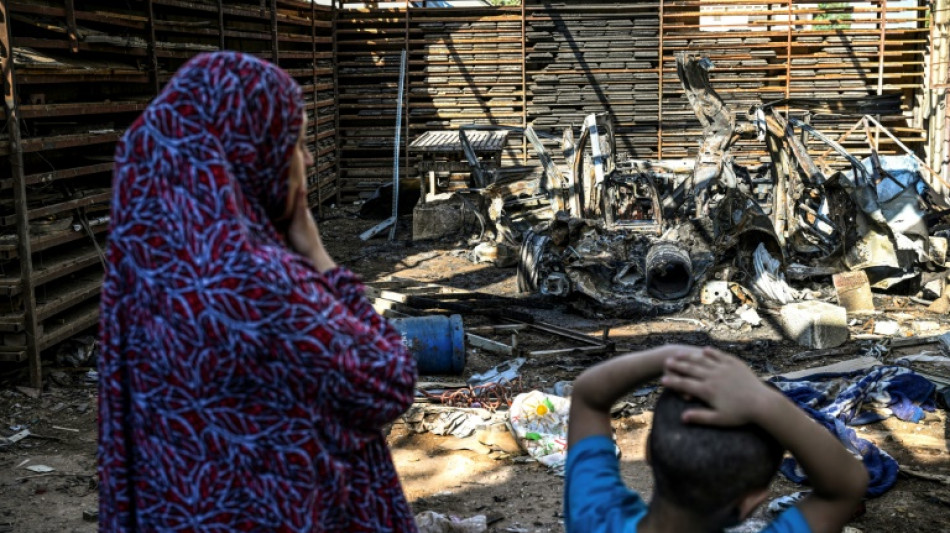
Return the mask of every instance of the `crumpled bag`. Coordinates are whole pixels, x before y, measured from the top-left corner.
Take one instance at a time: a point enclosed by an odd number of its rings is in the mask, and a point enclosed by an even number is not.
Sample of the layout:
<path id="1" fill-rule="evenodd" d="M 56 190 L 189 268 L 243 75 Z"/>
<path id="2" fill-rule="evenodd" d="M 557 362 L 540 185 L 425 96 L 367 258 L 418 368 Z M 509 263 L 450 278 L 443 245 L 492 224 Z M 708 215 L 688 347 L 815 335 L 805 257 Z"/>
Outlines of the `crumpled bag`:
<path id="1" fill-rule="evenodd" d="M 425 511 L 416 515 L 415 520 L 419 533 L 483 533 L 488 531 L 487 518 L 485 515 L 476 515 L 470 518 L 464 519 L 460 519 L 456 517 L 449 517 L 443 514 L 432 511 Z"/>
<path id="2" fill-rule="evenodd" d="M 548 394 L 535 390 L 515 397 L 509 410 L 509 421 L 518 442 L 529 455 L 552 470 L 556 475 L 563 475 L 567 454 L 567 440 L 570 399 Z"/>

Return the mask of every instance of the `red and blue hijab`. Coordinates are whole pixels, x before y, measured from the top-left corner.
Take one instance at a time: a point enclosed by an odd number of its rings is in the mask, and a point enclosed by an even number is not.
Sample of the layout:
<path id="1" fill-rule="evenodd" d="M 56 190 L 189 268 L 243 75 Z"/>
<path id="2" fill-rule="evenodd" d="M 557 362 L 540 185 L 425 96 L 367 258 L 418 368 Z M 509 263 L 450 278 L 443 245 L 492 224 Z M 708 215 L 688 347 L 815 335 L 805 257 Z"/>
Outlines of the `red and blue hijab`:
<path id="1" fill-rule="evenodd" d="M 307 260 L 288 249 L 274 222 L 287 205 L 289 161 L 299 134 L 304 106 L 300 87 L 281 69 L 248 55 L 224 52 L 199 55 L 181 68 L 120 141 L 117 147 L 106 274 L 102 291 L 99 419 L 100 531 L 415 531 L 415 527 L 381 430 L 412 402 L 416 363 L 401 345 L 399 333 L 372 309 L 354 275 L 342 267 L 320 274 Z"/>

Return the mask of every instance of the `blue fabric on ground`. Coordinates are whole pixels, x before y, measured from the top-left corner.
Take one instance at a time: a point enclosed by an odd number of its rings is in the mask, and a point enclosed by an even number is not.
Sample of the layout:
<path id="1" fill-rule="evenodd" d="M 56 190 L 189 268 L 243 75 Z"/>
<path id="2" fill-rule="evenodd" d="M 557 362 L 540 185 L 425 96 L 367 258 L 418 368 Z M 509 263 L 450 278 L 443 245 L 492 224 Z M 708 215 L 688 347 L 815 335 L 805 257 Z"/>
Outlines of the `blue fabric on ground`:
<path id="1" fill-rule="evenodd" d="M 812 417 L 837 436 L 849 451 L 862 458 L 870 477 L 867 496 L 874 497 L 881 495 L 894 485 L 899 467 L 893 458 L 870 442 L 859 437 L 851 426 L 872 423 L 893 415 L 902 420 L 917 423 L 924 415 L 924 411 L 933 411 L 935 406 L 934 397 L 935 386 L 928 380 L 906 368 L 895 366 L 879 366 L 871 369 L 844 373 L 822 373 L 799 379 L 773 378 L 771 382 Z M 780 471 L 793 482 L 804 483 L 806 477 L 794 459 L 785 459 L 782 464 Z"/>

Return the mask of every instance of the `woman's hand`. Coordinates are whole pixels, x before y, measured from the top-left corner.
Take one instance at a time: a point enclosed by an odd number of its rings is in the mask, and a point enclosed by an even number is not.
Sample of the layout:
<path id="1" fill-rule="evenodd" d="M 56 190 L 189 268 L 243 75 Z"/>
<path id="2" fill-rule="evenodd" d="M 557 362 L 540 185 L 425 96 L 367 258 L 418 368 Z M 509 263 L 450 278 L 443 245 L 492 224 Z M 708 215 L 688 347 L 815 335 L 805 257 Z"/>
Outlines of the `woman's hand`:
<path id="1" fill-rule="evenodd" d="M 336 268 L 336 264 L 325 250 L 319 230 L 307 203 L 307 191 L 303 188 L 299 188 L 294 201 L 294 208 L 287 234 L 289 242 L 294 250 L 311 260 L 314 265 L 321 273 Z"/>

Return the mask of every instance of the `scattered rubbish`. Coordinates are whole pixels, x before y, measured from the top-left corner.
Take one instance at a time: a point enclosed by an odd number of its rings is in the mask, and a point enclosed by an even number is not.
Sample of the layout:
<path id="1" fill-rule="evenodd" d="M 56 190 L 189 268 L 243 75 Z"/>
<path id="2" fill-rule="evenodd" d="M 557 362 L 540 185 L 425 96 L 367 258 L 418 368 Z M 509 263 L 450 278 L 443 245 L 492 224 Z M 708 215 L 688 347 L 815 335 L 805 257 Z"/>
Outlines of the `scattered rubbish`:
<path id="1" fill-rule="evenodd" d="M 950 476 L 926 472 L 902 465 L 900 467 L 900 472 L 908 476 L 930 481 L 934 481 L 941 484 L 950 486 Z"/>
<path id="2" fill-rule="evenodd" d="M 474 374 L 468 378 L 467 383 L 473 386 L 484 385 L 488 383 L 505 381 L 510 382 L 518 378 L 520 368 L 527 362 L 526 358 L 520 357 L 502 363 L 480 374 Z"/>
<path id="3" fill-rule="evenodd" d="M 882 364 L 877 358 L 870 356 L 864 356 L 818 367 L 810 368 L 792 372 L 782 373 L 780 377 L 791 380 L 799 379 L 814 375 L 832 373 L 839 373 L 850 372 L 869 369 Z"/>
<path id="4" fill-rule="evenodd" d="M 845 308 L 848 313 L 869 313 L 875 310 L 870 286 L 867 275 L 863 270 L 849 272 L 836 273 L 832 278 L 836 292 L 839 305 Z"/>
<path id="5" fill-rule="evenodd" d="M 513 266 L 517 263 L 517 251 L 513 247 L 492 242 L 482 242 L 473 249 L 471 253 L 471 260 L 475 263 L 490 263 L 497 267 L 502 268 Z"/>
<path id="6" fill-rule="evenodd" d="M 45 465 L 34 465 L 26 466 L 25 468 L 30 471 L 38 473 L 47 473 L 55 471 L 55 468 Z"/>
<path id="7" fill-rule="evenodd" d="M 717 303 L 721 303 L 729 305 L 733 303 L 734 299 L 729 282 L 721 281 L 708 281 L 704 286 L 700 295 L 700 300 L 703 305 L 711 305 Z"/>
<path id="8" fill-rule="evenodd" d="M 563 471 L 566 461 L 568 420 L 569 416 L 570 399 L 546 394 L 538 390 L 516 395 L 509 412 L 510 423 L 516 437 L 524 450 L 532 457 L 559 475 L 563 475 Z"/>
<path id="9" fill-rule="evenodd" d="M 743 305 L 735 312 L 740 319 L 754 327 L 761 325 L 762 319 L 755 309 L 747 305 Z"/>
<path id="10" fill-rule="evenodd" d="M 89 335 L 72 338 L 59 345 L 55 356 L 57 363 L 63 366 L 77 367 L 94 363 L 94 359 L 98 349 L 98 340 L 94 337 Z"/>
<path id="11" fill-rule="evenodd" d="M 98 509 L 83 509 L 82 514 L 83 520 L 89 522 L 97 522 L 99 515 Z"/>
<path id="12" fill-rule="evenodd" d="M 510 382 L 503 380 L 488 382 L 482 385 L 467 385 L 460 387 L 419 391 L 427 400 L 438 402 L 446 406 L 470 408 L 483 408 L 493 412 L 498 409 L 509 407 L 514 396 L 523 391 L 521 378 L 516 378 Z"/>
<path id="13" fill-rule="evenodd" d="M 42 392 L 41 390 L 35 388 L 23 386 L 17 386 L 16 389 L 18 391 L 32 399 L 37 399 L 41 396 Z"/>
<path id="14" fill-rule="evenodd" d="M 90 383 L 98 383 L 99 377 L 99 373 L 94 370 L 89 370 L 84 377 L 85 382 Z"/>
<path id="15" fill-rule="evenodd" d="M 945 365 L 950 365 L 950 357 L 943 355 L 932 355 L 933 351 L 929 353 L 924 353 L 908 355 L 894 359 L 893 363 L 901 364 L 913 362 L 922 362 L 935 363 Z"/>
<path id="16" fill-rule="evenodd" d="M 477 429 L 485 424 L 486 420 L 482 418 L 479 414 L 465 411 L 454 411 L 450 412 L 442 412 L 434 422 L 425 424 L 425 428 L 431 433 L 437 435 L 450 435 L 460 438 L 465 438 L 474 434 Z"/>
<path id="17" fill-rule="evenodd" d="M 487 517 L 484 515 L 476 515 L 470 518 L 462 519 L 452 516 L 452 517 L 433 511 L 425 511 L 415 516 L 416 525 L 418 529 L 419 533 L 483 533 L 488 531 Z"/>
<path id="18" fill-rule="evenodd" d="M 31 434 L 29 429 L 22 429 L 13 435 L 6 437 L 0 437 L 0 447 L 7 446 L 11 445 L 22 440 L 27 437 Z"/>
<path id="19" fill-rule="evenodd" d="M 454 314 L 450 316 L 434 315 L 391 319 L 392 324 L 401 333 L 404 345 L 414 356 L 420 374 L 427 375 L 460 374 L 464 369 L 466 361 L 465 342 L 465 334 L 461 315 Z"/>
<path id="20" fill-rule="evenodd" d="M 751 287 L 768 302 L 778 306 L 786 304 L 795 300 L 797 296 L 785 280 L 784 274 L 780 271 L 781 267 L 781 262 L 773 257 L 766 248 L 764 244 L 760 243 L 754 253 L 753 263 L 755 268 L 755 275 Z"/>
<path id="21" fill-rule="evenodd" d="M 51 429 L 63 431 L 73 432 L 77 433 L 81 430 L 72 428 L 56 426 L 51 426 Z"/>
<path id="22" fill-rule="evenodd" d="M 835 434 L 848 450 L 862 458 L 870 477 L 867 493 L 869 497 L 881 495 L 893 486 L 897 476 L 898 464 L 892 457 L 867 440 L 860 438 L 851 426 L 868 424 L 882 420 L 893 415 L 904 421 L 916 423 L 922 419 L 925 411 L 933 411 L 935 407 L 933 396 L 935 388 L 928 380 L 906 368 L 898 366 L 879 366 L 870 369 L 843 373 L 822 373 L 795 379 L 776 377 L 769 380 L 790 399 L 802 407 L 817 421 Z M 787 458 L 782 462 L 781 472 L 791 481 L 801 483 L 807 478 L 793 458 Z"/>
<path id="23" fill-rule="evenodd" d="M 879 320 L 874 322 L 874 334 L 888 336 L 895 336 L 901 331 L 898 322 L 889 320 Z"/>

